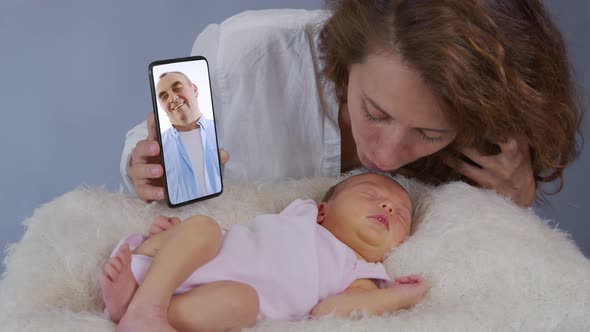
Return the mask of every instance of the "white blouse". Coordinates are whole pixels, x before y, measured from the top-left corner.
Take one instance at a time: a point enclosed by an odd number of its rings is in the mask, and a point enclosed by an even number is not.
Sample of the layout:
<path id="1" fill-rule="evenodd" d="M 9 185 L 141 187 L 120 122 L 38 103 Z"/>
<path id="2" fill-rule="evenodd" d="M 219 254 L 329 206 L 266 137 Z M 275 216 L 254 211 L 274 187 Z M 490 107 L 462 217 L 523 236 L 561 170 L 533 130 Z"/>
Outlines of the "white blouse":
<path id="1" fill-rule="evenodd" d="M 338 106 L 331 81 L 324 84 L 317 48 L 318 34 L 322 24 L 328 18 L 329 12 L 321 10 L 312 11 L 284 9 L 278 10 L 246 11 L 230 18 L 219 24 L 211 24 L 196 38 L 191 55 L 204 55 L 209 61 L 212 90 L 219 146 L 230 153 L 230 161 L 225 165 L 224 178 L 234 180 L 279 179 L 338 175 L 340 171 L 340 134 L 338 124 Z M 133 192 L 133 186 L 127 174 L 131 151 L 138 142 L 147 136 L 146 120 L 129 131 L 127 135 L 121 161 L 121 172 L 129 189 Z"/>

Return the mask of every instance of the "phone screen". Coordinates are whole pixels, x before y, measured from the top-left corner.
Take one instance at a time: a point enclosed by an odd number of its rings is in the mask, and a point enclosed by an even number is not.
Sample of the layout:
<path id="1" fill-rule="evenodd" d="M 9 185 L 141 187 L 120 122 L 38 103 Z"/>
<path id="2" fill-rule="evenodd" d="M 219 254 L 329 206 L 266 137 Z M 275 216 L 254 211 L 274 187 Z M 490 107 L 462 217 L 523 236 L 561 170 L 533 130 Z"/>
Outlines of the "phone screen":
<path id="1" fill-rule="evenodd" d="M 149 76 L 156 123 L 156 129 L 161 149 L 161 157 L 164 170 L 164 186 L 169 207 L 176 207 L 217 196 L 222 193 L 223 188 L 213 105 L 207 59 L 200 56 L 193 57 L 155 61 L 149 65 Z"/>

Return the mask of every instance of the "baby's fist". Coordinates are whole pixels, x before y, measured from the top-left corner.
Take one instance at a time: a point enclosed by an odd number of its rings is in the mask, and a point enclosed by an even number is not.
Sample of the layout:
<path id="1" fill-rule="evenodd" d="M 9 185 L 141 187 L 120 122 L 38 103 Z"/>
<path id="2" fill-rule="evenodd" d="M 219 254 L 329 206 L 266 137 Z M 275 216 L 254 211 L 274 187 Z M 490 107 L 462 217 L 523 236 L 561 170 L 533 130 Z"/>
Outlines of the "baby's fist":
<path id="1" fill-rule="evenodd" d="M 180 218 L 174 217 L 158 216 L 151 225 L 149 230 L 148 233 L 148 237 L 170 229 L 181 222 Z"/>
<path id="2" fill-rule="evenodd" d="M 411 275 L 409 276 L 402 277 L 395 279 L 394 283 L 390 286 L 388 288 L 395 293 L 396 297 L 398 297 L 400 302 L 400 309 L 407 309 L 413 306 L 419 302 L 423 297 L 426 292 L 431 286 L 425 280 L 425 279 L 418 275 Z"/>

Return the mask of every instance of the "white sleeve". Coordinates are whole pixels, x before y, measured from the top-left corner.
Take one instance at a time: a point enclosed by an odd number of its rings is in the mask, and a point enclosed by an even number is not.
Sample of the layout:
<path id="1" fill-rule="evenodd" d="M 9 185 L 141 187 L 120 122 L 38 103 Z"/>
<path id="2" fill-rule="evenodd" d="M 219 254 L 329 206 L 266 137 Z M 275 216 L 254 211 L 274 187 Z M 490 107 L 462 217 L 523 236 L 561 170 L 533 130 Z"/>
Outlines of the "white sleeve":
<path id="1" fill-rule="evenodd" d="M 130 164 L 131 154 L 132 151 L 139 141 L 143 140 L 147 137 L 148 133 L 147 126 L 147 122 L 145 119 L 143 122 L 137 125 L 133 128 L 127 132 L 126 136 L 125 143 L 122 154 L 120 165 L 120 169 L 121 173 L 126 185 L 130 192 L 134 193 L 135 192 L 132 180 L 127 174 L 127 170 Z"/>
<path id="2" fill-rule="evenodd" d="M 219 24 L 210 24 L 198 35 L 194 43 L 192 48 L 191 55 L 199 55 L 203 56 L 207 58 L 208 62 L 214 61 L 216 59 L 219 42 Z"/>
<path id="3" fill-rule="evenodd" d="M 120 164 L 120 172 L 127 187 L 130 192 L 135 193 L 134 187 L 131 178 L 127 175 L 127 170 L 130 164 L 131 152 L 138 142 L 145 139 L 148 133 L 147 128 L 147 121 L 144 121 L 128 131 L 122 153 Z M 196 39 L 191 52 L 192 55 L 202 55 L 206 57 L 211 67 L 214 65 L 218 46 L 219 30 L 218 24 L 211 24 L 204 29 Z"/>

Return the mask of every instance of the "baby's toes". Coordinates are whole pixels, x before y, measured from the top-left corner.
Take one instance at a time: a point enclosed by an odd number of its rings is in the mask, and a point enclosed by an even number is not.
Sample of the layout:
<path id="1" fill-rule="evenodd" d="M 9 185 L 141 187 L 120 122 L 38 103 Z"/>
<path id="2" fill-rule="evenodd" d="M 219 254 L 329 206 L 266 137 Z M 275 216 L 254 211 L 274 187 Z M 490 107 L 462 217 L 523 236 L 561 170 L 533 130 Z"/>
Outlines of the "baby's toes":
<path id="1" fill-rule="evenodd" d="M 120 273 L 110 262 L 106 264 L 103 270 L 103 274 L 107 276 L 110 280 L 110 281 L 114 282 L 117 278 L 117 277 Z"/>
<path id="2" fill-rule="evenodd" d="M 121 265 L 120 271 L 125 271 L 129 269 L 130 269 L 131 261 L 131 252 L 130 248 L 128 244 L 125 244 L 118 253 L 116 257 L 118 257 L 120 261 Z"/>
<path id="3" fill-rule="evenodd" d="M 103 269 L 103 273 L 100 274 L 99 279 L 100 283 L 103 289 L 107 284 L 112 283 L 112 279 L 108 275 Z"/>
<path id="4" fill-rule="evenodd" d="M 123 263 L 124 263 L 130 260 L 131 256 L 131 252 L 130 247 L 128 243 L 126 243 L 122 245 L 117 252 L 116 257 L 120 258 Z"/>
<path id="5" fill-rule="evenodd" d="M 117 255 L 109 260 L 109 264 L 113 266 L 118 273 L 120 273 L 123 269 L 124 265 L 122 259 Z"/>

